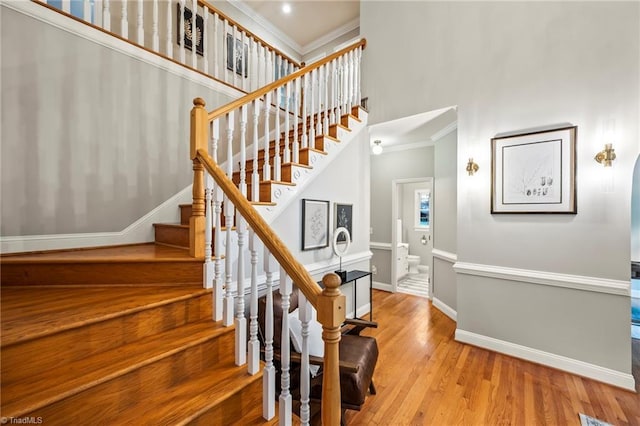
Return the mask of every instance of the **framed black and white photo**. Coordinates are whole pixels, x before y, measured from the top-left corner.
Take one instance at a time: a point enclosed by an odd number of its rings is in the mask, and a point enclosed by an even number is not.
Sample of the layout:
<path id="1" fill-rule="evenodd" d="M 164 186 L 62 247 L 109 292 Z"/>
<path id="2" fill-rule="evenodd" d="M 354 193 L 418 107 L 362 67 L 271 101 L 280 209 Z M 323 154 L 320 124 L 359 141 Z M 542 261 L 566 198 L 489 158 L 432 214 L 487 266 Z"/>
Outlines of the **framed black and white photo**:
<path id="1" fill-rule="evenodd" d="M 547 130 L 523 133 L 492 138 L 492 178 L 491 213 L 558 213 L 577 214 L 576 189 L 576 141 L 577 125 Z"/>
<path id="2" fill-rule="evenodd" d="M 248 77 L 248 43 L 243 44 L 241 39 L 236 39 L 234 46 L 233 41 L 233 34 L 227 34 L 226 39 L 226 61 L 227 69 L 233 71 L 237 74 L 246 78 Z"/>
<path id="3" fill-rule="evenodd" d="M 353 241 L 353 204 L 348 204 L 334 203 L 335 209 L 335 216 L 334 229 L 338 228 L 343 227 L 347 229 L 349 233 L 351 241 Z M 337 239 L 337 242 L 340 243 L 346 242 L 346 237 L 344 234 L 340 234 Z"/>
<path id="4" fill-rule="evenodd" d="M 329 201 L 302 199 L 302 250 L 310 250 L 327 247 L 329 244 Z"/>
<path id="5" fill-rule="evenodd" d="M 179 46 L 181 43 L 181 26 L 183 33 L 184 47 L 189 50 L 192 50 L 195 39 L 196 53 L 202 57 L 204 50 L 204 26 L 203 17 L 200 15 L 196 15 L 195 26 L 195 30 L 193 27 L 193 12 L 187 7 L 184 8 L 184 18 L 182 15 L 180 4 L 177 4 L 177 42 Z"/>

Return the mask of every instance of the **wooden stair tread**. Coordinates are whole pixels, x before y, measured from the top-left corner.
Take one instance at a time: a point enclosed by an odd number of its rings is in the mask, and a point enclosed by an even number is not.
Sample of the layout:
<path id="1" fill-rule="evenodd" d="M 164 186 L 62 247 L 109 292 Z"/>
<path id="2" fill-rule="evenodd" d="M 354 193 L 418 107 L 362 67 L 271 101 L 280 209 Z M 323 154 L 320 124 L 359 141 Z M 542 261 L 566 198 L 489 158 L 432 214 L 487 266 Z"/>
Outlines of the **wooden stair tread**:
<path id="1" fill-rule="evenodd" d="M 164 305 L 210 292 L 199 285 L 191 287 L 178 286 L 144 287 L 110 287 L 62 288 L 55 286 L 48 287 L 10 286 L 2 288 L 0 312 L 2 316 L 1 329 L 2 334 L 1 343 L 2 347 L 89 324 L 155 307 Z"/>
<path id="2" fill-rule="evenodd" d="M 144 338 L 120 347 L 67 364 L 33 377 L 29 381 L 23 380 L 17 383 L 3 383 L 3 416 L 19 416 L 60 400 L 149 364 L 207 340 L 214 339 L 226 333 L 233 333 L 234 327 L 225 327 L 210 320 L 203 320 L 172 329 L 168 331 Z"/>
<path id="3" fill-rule="evenodd" d="M 256 375 L 252 376 L 247 373 L 247 365 L 237 366 L 231 360 L 209 368 L 201 373 L 198 377 L 181 383 L 154 398 L 135 405 L 119 414 L 116 424 L 130 423 L 132 419 L 144 419 L 144 424 L 161 424 L 184 425 L 197 418 L 200 414 L 224 401 L 246 386 L 257 381 L 262 381 L 262 367 Z"/>
<path id="4" fill-rule="evenodd" d="M 39 262 L 54 263 L 87 263 L 102 262 L 106 263 L 121 262 L 139 262 L 148 261 L 161 262 L 165 261 L 176 262 L 176 261 L 193 262 L 197 260 L 189 256 L 188 250 L 149 243 L 129 245 L 54 251 L 29 253 L 9 254 L 0 256 L 0 264 L 6 264 L 35 263 Z"/>

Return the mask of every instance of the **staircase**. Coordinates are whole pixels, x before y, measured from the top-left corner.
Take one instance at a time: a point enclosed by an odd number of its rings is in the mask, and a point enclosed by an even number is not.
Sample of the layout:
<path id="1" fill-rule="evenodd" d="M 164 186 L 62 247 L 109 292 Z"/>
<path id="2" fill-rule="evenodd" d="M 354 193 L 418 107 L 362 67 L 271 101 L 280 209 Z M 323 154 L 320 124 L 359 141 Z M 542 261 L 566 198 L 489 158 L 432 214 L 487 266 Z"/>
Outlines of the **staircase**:
<path id="1" fill-rule="evenodd" d="M 1 416 L 9 418 L 33 418 L 47 424 L 124 424 L 139 423 L 159 425 L 190 424 L 269 424 L 278 422 L 277 417 L 268 422 L 262 418 L 262 371 L 254 375 L 247 374 L 246 366 L 236 366 L 234 362 L 234 328 L 212 320 L 212 289 L 202 289 L 202 261 L 189 256 L 189 221 L 193 207 L 189 205 L 179 205 L 181 222 L 176 224 L 155 224 L 155 243 L 1 256 L 2 335 L 1 346 L 2 379 Z M 315 156 L 329 157 L 329 152 L 339 152 L 340 135 L 349 135 L 352 127 L 361 125 L 362 109 L 356 107 L 338 123 L 329 127 L 328 134 L 316 137 L 314 146 L 301 150 L 300 163 L 282 164 L 281 181 L 260 179 L 260 199 L 252 202 L 257 208 L 273 209 L 277 207 L 275 189 L 282 185 L 294 188 L 311 180 L 314 170 L 311 160 Z M 265 150 L 259 152 L 261 178 Z M 253 159 L 247 161 L 247 176 L 252 173 Z M 235 172 L 232 181 L 240 183 L 240 173 Z M 270 149 L 270 161 L 273 165 L 274 149 Z M 300 173 L 310 176 L 300 180 Z M 284 150 L 284 133 L 280 143 Z"/>

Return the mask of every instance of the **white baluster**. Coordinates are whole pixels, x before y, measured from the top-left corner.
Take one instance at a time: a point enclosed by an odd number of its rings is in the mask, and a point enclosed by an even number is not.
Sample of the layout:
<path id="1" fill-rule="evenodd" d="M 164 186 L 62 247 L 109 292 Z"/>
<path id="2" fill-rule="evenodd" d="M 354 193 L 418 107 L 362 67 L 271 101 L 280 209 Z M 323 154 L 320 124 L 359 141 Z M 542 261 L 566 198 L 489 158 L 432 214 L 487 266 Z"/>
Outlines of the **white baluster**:
<path id="1" fill-rule="evenodd" d="M 67 13 L 71 13 L 71 0 L 62 0 L 61 3 L 61 7 L 62 11 Z"/>
<path id="2" fill-rule="evenodd" d="M 103 0 L 102 7 L 102 28 L 108 31 L 110 31 L 111 27 L 110 28 L 111 23 L 110 10 L 110 0 Z"/>
<path id="3" fill-rule="evenodd" d="M 198 42 L 197 33 L 197 0 L 192 0 L 191 7 L 192 12 L 191 23 L 191 33 L 192 31 L 191 39 L 191 43 L 192 47 L 191 52 L 191 64 L 192 68 L 197 69 L 197 46 Z"/>
<path id="4" fill-rule="evenodd" d="M 246 364 L 247 348 L 245 308 L 245 287 L 244 283 L 245 273 L 245 239 L 247 232 L 247 227 L 246 220 L 238 213 L 236 216 L 236 226 L 238 241 L 238 256 L 237 265 L 238 269 L 237 276 L 237 287 L 235 309 L 236 309 L 235 328 L 235 364 L 239 366 Z"/>
<path id="5" fill-rule="evenodd" d="M 275 113 L 275 129 L 274 148 L 273 167 L 274 173 L 273 180 L 279 180 L 279 170 L 281 170 L 280 142 L 281 140 L 280 115 L 280 109 L 278 105 L 279 93 L 279 89 L 275 89 L 274 96 L 276 100 Z"/>
<path id="6" fill-rule="evenodd" d="M 143 0 L 138 0 L 137 5 L 137 17 L 136 21 L 137 25 L 137 43 L 142 46 L 144 46 L 144 38 L 143 9 Z"/>
<path id="7" fill-rule="evenodd" d="M 222 250 L 222 236 L 221 215 L 222 211 L 221 206 L 223 198 L 223 191 L 215 184 L 213 194 L 213 208 L 214 236 L 213 245 L 214 243 L 213 253 L 215 257 L 214 266 L 214 284 L 213 301 L 214 311 L 213 313 L 215 322 L 223 319 L 224 311 L 223 303 L 224 301 L 224 293 L 225 285 L 224 278 L 222 274 L 223 263 Z"/>
<path id="8" fill-rule="evenodd" d="M 337 60 L 333 60 L 331 63 L 331 100 L 330 123 L 335 125 L 336 121 L 336 114 L 337 102 L 336 98 L 337 86 L 337 69 L 336 71 Z"/>
<path id="9" fill-rule="evenodd" d="M 229 73 L 227 68 L 228 58 L 229 55 L 233 53 L 231 52 L 227 48 L 228 45 L 227 38 L 229 35 L 229 22 L 225 19 L 223 21 L 222 48 L 223 52 L 222 65 L 223 82 L 228 82 L 228 77 Z M 233 41 L 231 44 L 231 48 L 233 51 Z M 233 63 L 233 59 L 231 62 Z"/>
<path id="10" fill-rule="evenodd" d="M 349 63 L 348 86 L 347 101 L 347 114 L 350 114 L 353 105 L 354 81 L 353 77 L 354 75 L 354 61 L 353 57 L 354 55 L 354 51 L 350 51 L 348 55 Z"/>
<path id="11" fill-rule="evenodd" d="M 159 24 L 158 17 L 159 11 L 158 0 L 153 0 L 152 11 L 152 50 L 155 52 L 159 52 Z"/>
<path id="12" fill-rule="evenodd" d="M 285 270 L 281 266 L 280 273 L 280 289 L 282 309 L 282 323 L 281 346 L 281 392 L 279 398 L 279 414 L 280 424 L 290 426 L 292 415 L 292 397 L 290 393 L 290 333 L 289 318 L 287 314 L 289 310 L 292 287 L 291 278 L 287 275 Z"/>
<path id="13" fill-rule="evenodd" d="M 290 121 L 289 123 L 290 106 L 290 98 L 291 84 L 287 83 L 284 87 L 284 91 L 285 115 L 285 119 L 284 128 L 285 126 L 284 135 L 284 144 L 283 163 L 291 163 L 290 136 L 289 129 Z"/>
<path id="14" fill-rule="evenodd" d="M 103 12 L 104 4 L 104 0 L 94 0 L 92 6 L 93 17 L 92 15 L 91 22 L 95 25 L 104 28 Z"/>
<path id="15" fill-rule="evenodd" d="M 301 425 L 309 425 L 310 421 L 310 408 L 309 404 L 310 398 L 310 378 L 309 355 L 309 324 L 312 318 L 311 311 L 311 306 L 302 292 L 298 292 L 299 320 L 301 321 L 302 351 L 300 378 L 300 400 L 301 406 L 300 411 Z"/>
<path id="16" fill-rule="evenodd" d="M 294 82 L 293 108 L 294 124 L 294 135 L 292 153 L 292 159 L 294 163 L 299 163 L 299 150 L 300 146 L 299 141 L 299 133 L 298 129 L 299 125 L 298 121 L 300 109 L 299 107 L 300 97 L 300 78 L 297 78 Z"/>
<path id="17" fill-rule="evenodd" d="M 204 67 L 203 70 L 205 74 L 209 74 L 208 46 L 209 46 L 208 40 L 210 36 L 210 32 L 208 29 L 208 18 L 210 14 L 208 7 L 203 7 L 203 28 L 204 34 L 202 34 L 203 52 L 203 63 Z"/>
<path id="18" fill-rule="evenodd" d="M 249 79 L 244 77 L 248 74 L 248 59 L 249 51 L 246 58 L 244 54 L 244 49 L 246 41 L 246 32 L 242 31 L 241 46 L 240 57 L 242 58 L 241 63 L 242 61 L 242 68 L 240 78 L 241 83 L 240 87 L 244 90 L 247 90 L 247 81 Z"/>
<path id="19" fill-rule="evenodd" d="M 259 50 L 257 41 L 252 37 L 249 44 L 250 46 L 250 51 L 248 60 L 252 67 L 249 70 L 249 91 L 256 91 L 259 87 L 257 84 L 257 78 L 256 78 L 259 74 L 258 60 Z"/>
<path id="20" fill-rule="evenodd" d="M 317 126 L 316 135 L 323 135 L 326 130 L 327 129 L 323 129 L 322 122 L 322 98 L 323 100 L 322 92 L 323 72 L 323 68 L 319 67 L 317 70 L 317 77 L 318 81 L 317 88 L 317 99 L 318 103 L 317 120 L 316 124 Z"/>
<path id="21" fill-rule="evenodd" d="M 214 77 L 219 79 L 219 54 L 218 47 L 219 49 L 218 34 L 219 30 L 218 25 L 220 20 L 216 11 L 213 18 L 214 19 L 213 42 L 213 47 L 214 69 Z M 223 45 L 224 43 L 224 36 L 223 38 Z M 224 47 L 222 49 L 224 52 Z"/>
<path id="22" fill-rule="evenodd" d="M 90 0 L 83 0 L 83 14 L 82 18 L 87 22 L 92 23 L 92 13 L 91 9 L 92 9 Z"/>
<path id="23" fill-rule="evenodd" d="M 238 77 L 237 70 L 237 63 L 236 59 L 240 53 L 236 51 L 237 47 L 236 43 L 237 37 L 237 28 L 234 24 L 232 35 L 232 59 L 233 57 L 232 66 L 233 67 L 232 74 L 233 78 L 232 82 L 234 87 L 238 88 L 240 87 L 237 81 Z"/>
<path id="24" fill-rule="evenodd" d="M 231 286 L 232 280 L 232 258 L 231 254 L 232 234 L 234 211 L 234 206 L 225 194 L 224 203 L 224 212 L 226 232 L 225 269 L 225 282 L 226 290 L 224 306 L 223 323 L 226 326 L 233 324 L 233 294 Z M 232 177 L 233 171 L 232 167 L 233 147 L 234 112 L 232 111 L 226 114 L 227 132 L 227 175 L 230 180 Z"/>
<path id="25" fill-rule="evenodd" d="M 258 258 L 258 250 L 260 245 L 260 241 L 253 229 L 249 229 L 249 245 L 251 269 L 251 283 L 250 306 L 250 328 L 248 348 L 248 373 L 254 375 L 258 373 L 260 366 L 260 344 L 258 338 L 258 272 L 257 268 Z"/>
<path id="26" fill-rule="evenodd" d="M 342 99 L 343 77 L 343 60 L 344 56 L 340 56 L 342 57 L 337 58 L 338 62 L 337 64 L 336 87 L 337 104 L 336 117 L 336 122 L 339 122 L 341 118 L 342 108 Z"/>
<path id="27" fill-rule="evenodd" d="M 362 51 L 362 47 L 359 47 L 357 51 L 356 70 L 356 104 L 359 106 L 361 103 L 362 96 L 361 93 L 361 63 Z"/>
<path id="28" fill-rule="evenodd" d="M 241 106 L 240 115 L 240 161 L 239 174 L 240 172 L 239 188 L 240 192 L 246 197 L 247 195 L 246 172 L 246 138 L 247 116 L 247 103 Z"/>
<path id="29" fill-rule="evenodd" d="M 186 53 L 184 40 L 185 38 L 185 31 L 184 24 L 186 20 L 185 17 L 185 0 L 179 0 L 180 4 L 180 11 L 179 15 L 180 17 L 178 28 L 179 27 L 178 31 L 179 47 L 179 60 L 181 64 L 185 64 Z"/>
<path id="30" fill-rule="evenodd" d="M 172 1 L 167 1 L 167 20 L 166 25 L 167 23 L 166 29 L 167 33 L 166 46 L 166 54 L 169 58 L 173 58 L 173 32 L 172 34 L 174 22 L 172 17 L 173 5 Z"/>
<path id="31" fill-rule="evenodd" d="M 273 347 L 274 326 L 273 321 L 273 275 L 277 267 L 277 263 L 266 247 L 264 249 L 264 268 L 266 276 L 266 295 L 265 318 L 265 366 L 263 372 L 263 418 L 270 421 L 275 415 L 275 383 L 276 373 L 273 361 L 274 354 Z"/>
<path id="32" fill-rule="evenodd" d="M 121 36 L 126 39 L 128 38 L 128 27 L 127 4 L 127 0 L 120 0 L 121 2 Z"/>
<path id="33" fill-rule="evenodd" d="M 309 75 L 310 80 L 309 89 L 309 103 L 310 107 L 309 126 L 309 146 L 315 148 L 315 122 L 314 124 L 315 116 L 315 103 L 314 101 L 316 92 L 315 87 L 315 81 L 316 69 L 313 69 Z"/>
<path id="34" fill-rule="evenodd" d="M 302 103 L 302 138 L 301 136 L 302 144 L 302 148 L 309 148 L 309 143 L 307 129 L 307 106 L 309 94 L 308 87 L 308 73 L 303 76 L 302 94 L 303 98 L 301 99 Z"/>
<path id="35" fill-rule="evenodd" d="M 323 102 L 323 127 L 328 135 L 329 129 L 329 97 L 328 95 L 329 91 L 329 74 L 330 68 L 328 64 L 322 67 L 324 71 L 324 76 L 323 93 L 322 91 L 324 101 Z"/>
<path id="36" fill-rule="evenodd" d="M 213 215 L 214 214 L 212 206 L 213 190 L 214 182 L 212 177 L 207 172 L 206 176 L 205 195 L 205 243 L 204 254 L 205 258 L 203 267 L 204 285 L 205 288 L 213 288 L 214 272 L 214 264 L 212 260 L 212 247 Z"/>
<path id="37" fill-rule="evenodd" d="M 271 75 L 270 82 L 273 82 L 277 80 L 275 73 L 276 56 L 276 52 L 275 51 L 271 51 L 270 56 L 270 66 L 268 70 L 270 77 Z M 280 102 L 276 101 L 276 105 Z"/>
<path id="38" fill-rule="evenodd" d="M 269 155 L 270 134 L 269 133 L 269 116 L 271 105 L 271 92 L 265 94 L 265 121 L 264 154 L 263 171 L 263 175 L 262 180 L 266 181 L 271 179 L 271 175 Z M 276 122 L 276 133 L 278 129 L 278 121 Z M 276 113 L 276 120 L 278 115 Z"/>
<path id="39" fill-rule="evenodd" d="M 258 159 L 259 153 L 259 130 L 258 130 L 261 100 L 254 100 L 253 103 L 253 147 L 253 157 L 251 185 L 251 201 L 259 201 L 259 186 L 260 178 L 258 169 L 259 165 Z"/>

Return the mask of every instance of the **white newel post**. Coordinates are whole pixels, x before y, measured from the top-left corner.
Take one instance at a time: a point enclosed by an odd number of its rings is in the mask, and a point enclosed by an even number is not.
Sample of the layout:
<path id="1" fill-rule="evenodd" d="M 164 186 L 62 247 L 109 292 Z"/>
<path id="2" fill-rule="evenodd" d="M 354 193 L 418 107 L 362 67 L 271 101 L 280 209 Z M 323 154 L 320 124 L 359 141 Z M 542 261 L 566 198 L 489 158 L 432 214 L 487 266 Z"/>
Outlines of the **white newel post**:
<path id="1" fill-rule="evenodd" d="M 128 39 L 128 29 L 127 4 L 127 0 L 120 0 L 121 2 L 121 36 L 126 39 Z"/>
<path id="2" fill-rule="evenodd" d="M 138 0 L 137 5 L 137 16 L 136 20 L 137 38 L 137 42 L 140 46 L 144 46 L 144 13 L 143 9 L 144 7 L 143 0 Z"/>
<path id="3" fill-rule="evenodd" d="M 302 340 L 302 353 L 300 379 L 300 401 L 301 405 L 300 412 L 301 424 L 304 426 L 310 424 L 310 376 L 309 353 L 309 323 L 312 317 L 311 312 L 311 305 L 306 299 L 303 293 L 299 290 L 298 294 L 299 300 L 299 316 L 302 326 L 301 330 Z"/>
<path id="4" fill-rule="evenodd" d="M 274 354 L 273 347 L 274 326 L 273 321 L 273 276 L 275 271 L 278 266 L 276 260 L 270 253 L 266 246 L 264 249 L 264 267 L 266 278 L 266 295 L 265 318 L 265 366 L 263 372 L 263 418 L 270 421 L 275 415 L 275 402 L 276 398 L 275 391 L 275 383 L 276 373 L 273 361 Z"/>
<path id="5" fill-rule="evenodd" d="M 166 30 L 167 34 L 166 45 L 166 54 L 169 58 L 173 58 L 173 20 L 172 16 L 173 6 L 173 1 L 167 1 L 167 13 Z"/>
<path id="6" fill-rule="evenodd" d="M 292 396 L 290 392 L 290 328 L 288 315 L 290 303 L 290 297 L 292 290 L 292 285 L 291 278 L 287 275 L 285 270 L 281 266 L 280 271 L 280 292 L 282 300 L 282 322 L 281 347 L 281 392 L 279 398 L 279 415 L 280 425 L 291 426 L 292 422 Z"/>
<path id="7" fill-rule="evenodd" d="M 249 245 L 251 269 L 251 283 L 250 306 L 250 332 L 248 348 L 248 373 L 254 375 L 258 373 L 260 366 L 260 344 L 258 338 L 258 270 L 257 266 L 258 260 L 258 250 L 260 245 L 260 241 L 253 229 L 249 229 Z"/>
<path id="8" fill-rule="evenodd" d="M 230 326 L 234 321 L 234 304 L 232 286 L 232 257 L 231 253 L 233 220 L 234 214 L 234 206 L 225 194 L 224 201 L 224 212 L 226 232 L 225 265 L 225 295 L 223 321 L 224 326 Z M 233 174 L 233 141 L 234 119 L 234 112 L 232 111 L 226 114 L 227 132 L 227 175 L 230 180 Z"/>

